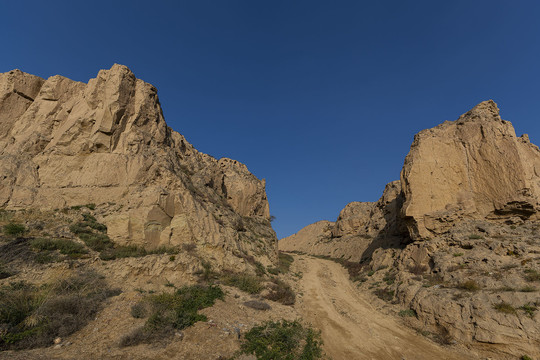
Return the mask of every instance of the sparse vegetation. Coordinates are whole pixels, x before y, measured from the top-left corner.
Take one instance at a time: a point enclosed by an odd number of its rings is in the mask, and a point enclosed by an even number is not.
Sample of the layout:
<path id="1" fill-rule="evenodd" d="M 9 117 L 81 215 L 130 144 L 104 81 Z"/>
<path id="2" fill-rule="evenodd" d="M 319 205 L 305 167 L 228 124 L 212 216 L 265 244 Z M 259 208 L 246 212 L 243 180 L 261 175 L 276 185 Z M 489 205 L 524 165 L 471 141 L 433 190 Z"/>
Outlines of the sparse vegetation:
<path id="1" fill-rule="evenodd" d="M 66 255 L 72 258 L 78 258 L 87 253 L 87 252 L 83 245 L 80 244 L 68 239 L 59 239 L 41 238 L 37 238 L 30 241 L 30 246 L 38 251 L 54 251 L 58 250 L 61 254 Z"/>
<path id="2" fill-rule="evenodd" d="M 82 272 L 52 284 L 47 284 L 39 287 L 25 282 L 15 282 L 0 288 L 0 323 L 3 331 L 0 335 L 0 349 L 18 349 L 39 347 L 52 344 L 53 339 L 59 336 L 64 337 L 79 329 L 95 316 L 105 298 L 116 295 L 118 291 L 110 290 L 104 280 L 94 272 Z"/>
<path id="3" fill-rule="evenodd" d="M 0 279 L 1 279 L 7 278 L 13 275 L 13 273 L 7 269 L 5 265 L 4 264 L 0 262 Z"/>
<path id="4" fill-rule="evenodd" d="M 243 303 L 246 306 L 253 309 L 265 311 L 265 310 L 269 310 L 272 308 L 271 307 L 268 303 L 261 301 L 255 300 L 251 300 Z"/>
<path id="5" fill-rule="evenodd" d="M 471 239 L 484 239 L 483 236 L 476 234 L 469 234 L 468 238 Z"/>
<path id="6" fill-rule="evenodd" d="M 458 287 L 460 289 L 472 292 L 480 290 L 480 287 L 478 283 L 474 280 L 468 280 L 464 282 L 459 284 Z"/>
<path id="7" fill-rule="evenodd" d="M 396 277 L 396 273 L 392 271 L 387 271 L 383 278 L 383 281 L 385 281 L 387 285 L 392 285 L 395 281 Z"/>
<path id="8" fill-rule="evenodd" d="M 523 311 L 531 318 L 533 318 L 535 314 L 535 311 L 539 310 L 536 303 L 530 304 L 532 303 L 527 303 L 518 308 Z"/>
<path id="9" fill-rule="evenodd" d="M 201 309 L 213 306 L 217 299 L 223 300 L 224 294 L 219 286 L 194 285 L 181 287 L 173 293 L 164 293 L 157 295 L 149 295 L 131 309 L 131 313 L 135 317 L 143 318 L 149 316 L 144 326 L 123 337 L 120 344 L 122 346 L 130 346 L 142 343 L 150 343 L 170 338 L 174 332 L 171 330 L 181 330 L 190 326 L 199 321 L 205 321 L 207 316 L 197 313 Z"/>
<path id="10" fill-rule="evenodd" d="M 531 269 L 525 269 L 524 272 L 524 279 L 530 282 L 540 281 L 540 274 L 537 270 Z"/>
<path id="11" fill-rule="evenodd" d="M 289 272 L 292 264 L 294 260 L 293 256 L 290 255 L 282 252 L 279 252 L 278 263 L 278 269 L 280 273 L 284 274 Z"/>
<path id="12" fill-rule="evenodd" d="M 100 252 L 113 247 L 113 243 L 106 234 L 107 228 L 106 226 L 98 222 L 95 217 L 89 214 L 82 214 L 83 220 L 69 226 L 70 231 L 76 235 L 90 248 L 95 251 L 99 251 Z"/>
<path id="13" fill-rule="evenodd" d="M 253 327 L 250 331 L 246 333 L 240 352 L 244 354 L 254 354 L 258 359 L 287 360 L 313 360 L 322 358 L 322 342 L 319 333 L 310 328 L 305 328 L 297 321 L 289 321 L 283 320 L 278 322 L 269 321 L 259 326 Z"/>
<path id="14" fill-rule="evenodd" d="M 245 292 L 252 294 L 258 294 L 263 288 L 263 286 L 260 279 L 257 277 L 247 273 L 227 273 L 222 276 L 222 280 L 225 285 L 233 286 Z"/>
<path id="15" fill-rule="evenodd" d="M 494 304 L 493 307 L 496 311 L 503 313 L 510 314 L 514 314 L 516 313 L 516 309 L 510 304 L 506 302 L 499 302 L 501 303 Z"/>
<path id="16" fill-rule="evenodd" d="M 460 252 L 456 252 L 458 253 L 454 253 L 453 256 L 454 257 L 460 257 L 464 255 L 464 253 Z"/>
<path id="17" fill-rule="evenodd" d="M 21 224 L 17 223 L 13 223 L 11 222 L 3 226 L 3 233 L 6 235 L 13 236 L 15 237 L 23 235 L 27 230 L 25 226 Z"/>
<path id="18" fill-rule="evenodd" d="M 270 290 L 269 294 L 265 296 L 266 299 L 279 302 L 285 305 L 294 305 L 296 300 L 296 296 L 290 285 L 279 279 L 273 279 L 270 286 Z"/>
<path id="19" fill-rule="evenodd" d="M 390 288 L 379 288 L 374 291 L 374 294 L 381 299 L 388 302 L 392 301 L 394 296 L 394 291 L 389 289 Z"/>
<path id="20" fill-rule="evenodd" d="M 411 309 L 406 309 L 408 310 L 402 310 L 397 314 L 401 317 L 416 317 L 417 315 L 416 311 Z"/>

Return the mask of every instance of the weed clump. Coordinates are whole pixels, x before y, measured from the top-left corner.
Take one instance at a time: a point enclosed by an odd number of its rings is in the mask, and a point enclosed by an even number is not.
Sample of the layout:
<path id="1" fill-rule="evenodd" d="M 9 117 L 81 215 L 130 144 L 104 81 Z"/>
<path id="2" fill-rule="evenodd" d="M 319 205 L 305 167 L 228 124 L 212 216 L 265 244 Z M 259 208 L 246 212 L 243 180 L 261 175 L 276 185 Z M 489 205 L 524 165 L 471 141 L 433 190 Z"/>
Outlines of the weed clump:
<path id="1" fill-rule="evenodd" d="M 3 233 L 6 235 L 15 236 L 15 237 L 23 235 L 27 230 L 25 226 L 21 224 L 11 222 L 3 226 Z"/>
<path id="2" fill-rule="evenodd" d="M 180 330 L 188 327 L 199 321 L 206 321 L 206 316 L 198 313 L 198 310 L 213 306 L 217 299 L 223 300 L 224 294 L 219 286 L 213 286 L 195 285 L 193 286 L 185 286 L 176 290 L 174 293 L 164 293 L 156 295 L 149 295 L 138 304 L 131 308 L 132 316 L 140 318 L 148 317 L 144 326 L 123 337 L 120 343 L 121 346 L 130 346 L 142 343 L 151 343 L 158 340 L 172 336 L 174 330 Z"/>
<path id="3" fill-rule="evenodd" d="M 244 354 L 254 354 L 259 359 L 292 360 L 313 360 L 322 358 L 322 342 L 319 333 L 310 328 L 305 328 L 297 321 L 289 321 L 283 320 L 275 322 L 271 321 L 255 327 L 245 334 L 245 338 L 241 346 L 240 352 Z"/>

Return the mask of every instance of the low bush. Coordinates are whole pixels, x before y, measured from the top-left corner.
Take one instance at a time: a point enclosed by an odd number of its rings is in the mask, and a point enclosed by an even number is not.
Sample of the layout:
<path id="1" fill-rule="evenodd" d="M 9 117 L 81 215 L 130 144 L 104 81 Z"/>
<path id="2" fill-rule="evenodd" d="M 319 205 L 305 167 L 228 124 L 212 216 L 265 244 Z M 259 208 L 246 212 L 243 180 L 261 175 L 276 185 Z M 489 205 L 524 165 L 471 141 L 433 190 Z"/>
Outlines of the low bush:
<path id="1" fill-rule="evenodd" d="M 252 294 L 258 294 L 263 288 L 263 286 L 260 279 L 257 277 L 247 273 L 227 273 L 222 276 L 222 280 L 225 285 L 233 286 L 245 292 Z"/>
<path id="2" fill-rule="evenodd" d="M 469 280 L 459 284 L 458 287 L 460 289 L 473 292 L 476 291 L 478 291 L 480 288 L 479 284 L 475 281 L 473 280 Z"/>
<path id="3" fill-rule="evenodd" d="M 540 274 L 537 270 L 531 269 L 525 269 L 524 272 L 524 279 L 530 282 L 540 281 Z"/>
<path id="4" fill-rule="evenodd" d="M 103 301 L 111 296 L 117 295 L 118 291 L 111 290 L 100 276 L 92 272 L 86 272 L 77 274 L 52 284 L 47 284 L 39 287 L 23 282 L 16 282 L 0 288 L 0 323 L 3 331 L 0 335 L 0 350 L 19 349 L 40 347 L 52 344 L 54 338 L 68 336 L 88 323 L 100 309 Z"/>
<path id="5" fill-rule="evenodd" d="M 398 314 L 399 316 L 404 317 L 416 317 L 417 315 L 416 311 L 411 309 L 406 309 L 408 310 L 401 310 Z"/>
<path id="6" fill-rule="evenodd" d="M 87 252 L 84 246 L 71 240 L 65 239 L 36 238 L 30 241 L 30 246 L 35 249 L 39 251 L 53 251 L 58 250 L 61 254 L 69 256 L 75 258 L 79 257 L 87 253 Z"/>
<path id="7" fill-rule="evenodd" d="M 5 235 L 16 236 L 20 236 L 26 232 L 27 230 L 25 226 L 21 224 L 15 223 L 9 223 L 3 226 L 3 232 Z"/>
<path id="8" fill-rule="evenodd" d="M 245 306 L 258 310 L 269 310 L 272 308 L 271 307 L 268 303 L 261 301 L 255 300 L 251 300 L 243 303 Z"/>
<path id="9" fill-rule="evenodd" d="M 296 296 L 290 285 L 279 279 L 273 279 L 270 287 L 269 292 L 265 297 L 266 299 L 279 302 L 285 305 L 294 305 L 296 300 Z"/>
<path id="10" fill-rule="evenodd" d="M 510 314 L 514 314 L 516 313 L 516 309 L 510 304 L 505 302 L 501 302 L 501 303 L 494 304 L 493 307 L 496 311 L 503 313 Z"/>
<path id="11" fill-rule="evenodd" d="M 278 261 L 278 269 L 280 273 L 284 274 L 289 272 L 291 266 L 294 261 L 294 257 L 288 254 L 281 252 L 279 252 Z"/>
<path id="12" fill-rule="evenodd" d="M 98 223 L 95 217 L 89 214 L 82 214 L 83 220 L 69 226 L 70 231 L 76 235 L 90 248 L 95 251 L 99 251 L 100 252 L 112 248 L 114 244 L 106 234 L 107 228 L 104 224 Z"/>
<path id="13" fill-rule="evenodd" d="M 259 359 L 286 360 L 313 360 L 322 358 L 323 354 L 322 349 L 322 342 L 319 333 L 310 328 L 305 328 L 297 321 L 289 321 L 284 320 L 275 322 L 270 321 L 258 326 L 254 327 L 246 333 L 240 351 L 243 354 L 253 354 Z"/>
<path id="14" fill-rule="evenodd" d="M 1 262 L 0 263 L 0 279 L 8 278 L 9 277 L 13 275 L 13 273 L 7 269 L 5 265 Z"/>
<path id="15" fill-rule="evenodd" d="M 520 307 L 519 308 L 519 309 L 524 311 L 530 318 L 533 318 L 535 314 L 535 311 L 539 310 L 536 303 L 530 304 L 532 303 L 527 303 Z"/>
<path id="16" fill-rule="evenodd" d="M 394 297 L 394 291 L 387 288 L 379 288 L 381 289 L 376 289 L 374 292 L 375 295 L 381 299 L 388 302 L 392 301 Z"/>
<path id="17" fill-rule="evenodd" d="M 131 308 L 131 312 L 134 317 L 148 317 L 144 326 L 135 330 L 129 334 L 123 337 L 120 343 L 121 346 L 129 346 L 144 343 L 150 343 L 162 339 L 166 339 L 173 335 L 175 329 L 180 330 L 188 327 L 199 321 L 206 321 L 206 316 L 198 313 L 198 310 L 212 306 L 218 298 L 223 300 L 224 294 L 219 286 L 213 286 L 196 285 L 192 286 L 185 286 L 177 290 L 173 293 L 164 293 L 156 295 L 149 295 L 138 304 Z"/>

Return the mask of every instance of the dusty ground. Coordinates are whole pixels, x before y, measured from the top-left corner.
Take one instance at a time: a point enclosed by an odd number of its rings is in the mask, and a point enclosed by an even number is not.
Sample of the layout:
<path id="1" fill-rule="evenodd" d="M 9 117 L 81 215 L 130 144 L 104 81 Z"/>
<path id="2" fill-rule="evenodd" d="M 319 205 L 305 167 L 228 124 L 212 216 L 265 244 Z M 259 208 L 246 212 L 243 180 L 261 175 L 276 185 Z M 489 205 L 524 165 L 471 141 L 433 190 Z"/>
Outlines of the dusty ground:
<path id="1" fill-rule="evenodd" d="M 227 294 L 225 301 L 218 301 L 214 307 L 201 311 L 208 316 L 209 322 L 200 322 L 182 332 L 182 336 L 175 336 L 172 341 L 161 344 L 144 345 L 122 348 L 118 345 L 123 336 L 142 324 L 144 320 L 131 317 L 130 308 L 144 295 L 144 291 L 168 291 L 172 288 L 161 285 L 158 279 L 148 282 L 147 287 L 134 289 L 126 283 L 124 293 L 110 299 L 104 309 L 85 327 L 62 341 L 62 346 L 18 352 L 3 352 L 0 358 L 13 360 L 32 359 L 203 359 L 213 360 L 230 358 L 240 345 L 235 328 L 243 333 L 253 326 L 269 319 L 276 320 L 284 318 L 291 320 L 299 318 L 322 331 L 325 352 L 331 359 L 389 359 L 473 359 L 457 349 L 438 345 L 401 324 L 400 318 L 380 311 L 372 303 L 371 294 L 362 294 L 349 279 L 345 269 L 335 262 L 296 254 L 290 274 L 284 278 L 297 290 L 297 302 L 294 308 L 269 301 L 272 307 L 271 311 L 259 311 L 245 307 L 243 303 L 253 297 L 232 287 L 225 287 Z"/>
<path id="2" fill-rule="evenodd" d="M 303 295 L 297 305 L 297 309 L 305 321 L 322 330 L 325 352 L 335 360 L 346 359 L 407 359 L 421 360 L 426 359 L 476 359 L 457 349 L 446 348 L 438 345 L 400 324 L 399 319 L 392 316 L 383 314 L 370 304 L 368 297 L 363 296 L 349 279 L 345 269 L 335 262 L 295 254 L 295 269 L 303 274 L 302 278 L 297 285 Z"/>

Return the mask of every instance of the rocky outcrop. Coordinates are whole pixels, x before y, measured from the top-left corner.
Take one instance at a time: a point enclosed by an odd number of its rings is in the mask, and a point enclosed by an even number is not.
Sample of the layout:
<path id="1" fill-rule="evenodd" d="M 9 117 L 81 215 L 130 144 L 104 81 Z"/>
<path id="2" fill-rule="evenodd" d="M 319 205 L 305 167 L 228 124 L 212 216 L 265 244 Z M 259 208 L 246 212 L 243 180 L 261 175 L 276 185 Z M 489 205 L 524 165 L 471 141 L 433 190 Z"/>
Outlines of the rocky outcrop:
<path id="1" fill-rule="evenodd" d="M 86 84 L 57 75 L 45 80 L 16 70 L 0 75 L 0 206 L 9 209 L 37 208 L 50 209 L 95 203 L 102 222 L 108 226 L 108 234 L 115 242 L 126 245 L 140 245 L 150 249 L 165 245 L 196 244 L 201 252 L 218 266 L 233 267 L 238 265 L 238 257 L 254 256 L 265 264 L 276 260 L 276 238 L 269 221 L 269 208 L 265 190 L 265 183 L 250 173 L 245 165 L 230 159 L 216 159 L 198 151 L 180 134 L 170 129 L 164 119 L 155 87 L 139 79 L 125 66 L 115 65 L 109 70 L 103 70 Z"/>
<path id="2" fill-rule="evenodd" d="M 406 158 L 401 175 L 405 202 L 401 210 L 413 240 L 429 239 L 448 230 L 455 222 L 467 218 L 505 217 L 518 216 L 523 219 L 536 215 L 539 208 L 540 192 L 540 152 L 537 146 L 530 143 L 526 134 L 518 139 L 510 122 L 501 119 L 496 105 L 492 100 L 481 103 L 455 121 L 448 121 L 434 128 L 422 131 L 416 135 L 410 151 Z"/>

